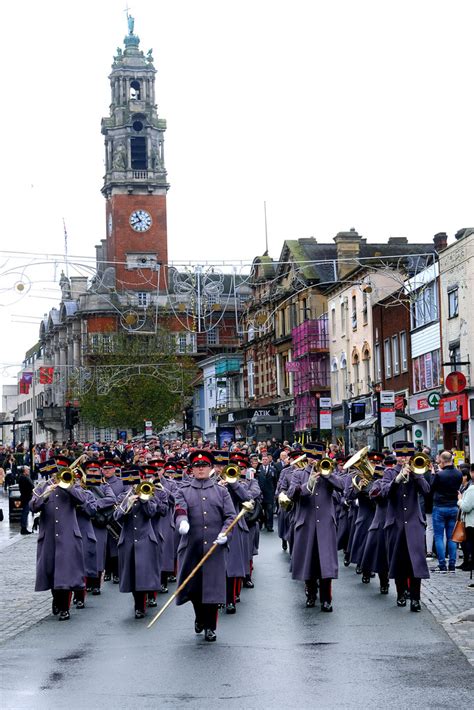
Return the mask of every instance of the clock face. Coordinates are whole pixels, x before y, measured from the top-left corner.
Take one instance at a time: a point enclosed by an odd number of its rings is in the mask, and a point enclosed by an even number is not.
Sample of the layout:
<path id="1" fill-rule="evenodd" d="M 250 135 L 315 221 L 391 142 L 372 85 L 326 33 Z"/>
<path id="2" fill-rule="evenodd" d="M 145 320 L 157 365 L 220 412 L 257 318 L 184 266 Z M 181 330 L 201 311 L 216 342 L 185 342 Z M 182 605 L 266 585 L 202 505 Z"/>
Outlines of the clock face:
<path id="1" fill-rule="evenodd" d="M 113 214 L 109 213 L 108 222 L 108 235 L 110 236 L 112 233 L 113 222 L 112 215 Z"/>
<path id="2" fill-rule="evenodd" d="M 145 232 L 151 227 L 152 221 L 151 215 L 147 211 L 143 210 L 136 210 L 131 213 L 129 220 L 130 225 L 134 231 L 139 232 Z"/>

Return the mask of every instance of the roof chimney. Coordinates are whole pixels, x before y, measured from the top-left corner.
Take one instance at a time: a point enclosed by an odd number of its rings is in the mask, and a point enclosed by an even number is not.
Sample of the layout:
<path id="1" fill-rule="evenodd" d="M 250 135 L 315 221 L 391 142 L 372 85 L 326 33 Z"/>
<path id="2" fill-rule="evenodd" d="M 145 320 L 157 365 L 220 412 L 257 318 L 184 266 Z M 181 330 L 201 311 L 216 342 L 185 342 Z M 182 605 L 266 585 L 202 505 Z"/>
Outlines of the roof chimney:
<path id="1" fill-rule="evenodd" d="M 334 238 L 336 245 L 336 251 L 338 263 L 338 276 L 341 278 L 358 266 L 358 260 L 362 238 L 353 227 L 347 232 L 339 232 Z"/>
<path id="2" fill-rule="evenodd" d="M 446 248 L 447 246 L 448 237 L 447 233 L 441 232 L 434 235 L 433 240 L 434 245 L 435 249 L 438 253 Z"/>

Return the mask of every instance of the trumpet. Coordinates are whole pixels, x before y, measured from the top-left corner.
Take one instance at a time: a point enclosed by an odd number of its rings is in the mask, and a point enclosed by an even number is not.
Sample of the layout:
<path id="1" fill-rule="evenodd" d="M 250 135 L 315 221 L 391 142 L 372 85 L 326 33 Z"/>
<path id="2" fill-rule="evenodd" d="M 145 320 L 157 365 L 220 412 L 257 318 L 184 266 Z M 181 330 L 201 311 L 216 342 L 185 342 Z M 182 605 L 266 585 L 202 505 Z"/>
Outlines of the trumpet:
<path id="1" fill-rule="evenodd" d="M 147 500 L 154 495 L 154 493 L 157 487 L 155 484 L 148 481 L 143 481 L 136 485 L 135 491 L 135 495 L 137 495 L 143 500 Z M 161 484 L 159 484 L 161 487 L 162 488 Z"/>
<path id="2" fill-rule="evenodd" d="M 142 481 L 135 486 L 131 486 L 120 503 L 116 507 L 126 516 L 132 509 L 137 497 L 144 501 L 149 500 L 154 494 L 156 489 L 163 490 L 163 487 L 161 483 L 153 483 L 149 481 Z"/>

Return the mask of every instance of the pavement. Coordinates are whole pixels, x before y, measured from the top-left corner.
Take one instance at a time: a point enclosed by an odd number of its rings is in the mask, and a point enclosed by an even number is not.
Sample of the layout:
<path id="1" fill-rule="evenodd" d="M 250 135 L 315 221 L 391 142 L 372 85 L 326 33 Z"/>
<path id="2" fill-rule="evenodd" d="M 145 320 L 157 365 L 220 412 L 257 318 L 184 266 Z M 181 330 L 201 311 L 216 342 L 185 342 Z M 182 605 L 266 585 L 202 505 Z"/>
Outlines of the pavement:
<path id="1" fill-rule="evenodd" d="M 217 644 L 205 644 L 202 635 L 194 635 L 192 607 L 171 607 L 149 631 L 145 620 L 134 620 L 132 595 L 120 594 L 117 586 L 107 582 L 100 597 L 87 597 L 85 610 L 72 609 L 70 622 L 61 622 L 50 614 L 50 593 L 33 593 L 36 535 L 20 536 L 0 550 L 0 681 L 2 710 L 108 707 L 111 703 L 127 708 L 254 708 L 398 708 L 414 704 L 420 708 L 471 708 L 474 695 L 474 672 L 472 665 L 474 634 L 469 632 L 471 621 L 454 621 L 474 599 L 472 590 L 466 591 L 467 573 L 435 577 L 424 585 L 423 600 L 426 605 L 418 615 L 396 607 L 393 583 L 388 597 L 380 596 L 376 580 L 364 586 L 352 567 L 340 567 L 340 579 L 334 582 L 334 614 L 322 614 L 319 609 L 305 609 L 303 585 L 290 579 L 287 558 L 276 535 L 262 532 L 260 553 L 255 562 L 255 590 L 243 590 L 236 616 L 220 615 Z M 160 595 L 160 605 L 168 598 Z"/>

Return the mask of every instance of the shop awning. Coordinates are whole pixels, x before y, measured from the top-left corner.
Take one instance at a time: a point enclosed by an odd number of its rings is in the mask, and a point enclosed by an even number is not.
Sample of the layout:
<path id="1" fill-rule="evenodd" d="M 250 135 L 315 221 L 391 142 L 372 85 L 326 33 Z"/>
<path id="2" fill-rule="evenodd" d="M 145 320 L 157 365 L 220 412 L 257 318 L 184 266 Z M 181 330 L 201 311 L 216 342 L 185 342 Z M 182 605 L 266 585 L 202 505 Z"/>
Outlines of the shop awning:
<path id="1" fill-rule="evenodd" d="M 354 422 L 346 427 L 353 430 L 364 429 L 371 428 L 377 421 L 377 416 L 371 416 L 364 419 Z"/>

